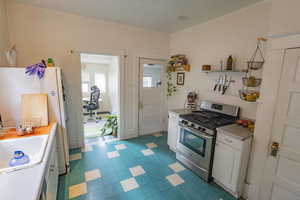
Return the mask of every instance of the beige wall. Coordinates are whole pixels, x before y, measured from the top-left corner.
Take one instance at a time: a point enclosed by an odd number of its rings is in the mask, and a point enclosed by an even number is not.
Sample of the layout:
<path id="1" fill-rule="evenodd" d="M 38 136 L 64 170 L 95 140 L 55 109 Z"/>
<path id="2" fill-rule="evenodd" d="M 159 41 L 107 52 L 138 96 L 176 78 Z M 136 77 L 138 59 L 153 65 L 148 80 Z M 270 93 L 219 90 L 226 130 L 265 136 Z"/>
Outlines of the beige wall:
<path id="1" fill-rule="evenodd" d="M 242 101 L 237 96 L 237 92 L 242 86 L 241 80 L 242 74 L 231 74 L 236 81 L 228 92 L 230 95 L 224 95 L 215 94 L 212 90 L 214 84 L 219 75 L 202 73 L 200 68 L 204 64 L 212 64 L 214 69 L 218 69 L 220 60 L 225 58 L 232 54 L 236 57 L 236 68 L 241 69 L 246 68 L 246 62 L 252 55 L 256 45 L 256 38 L 260 36 L 267 36 L 269 24 L 269 13 L 271 6 L 271 2 L 263 2 L 208 22 L 204 24 L 197 25 L 188 29 L 172 34 L 170 45 L 172 54 L 183 53 L 187 55 L 190 61 L 192 68 L 191 72 L 186 72 L 186 81 L 185 86 L 179 87 L 179 91 L 169 99 L 169 106 L 173 108 L 182 107 L 188 91 L 193 90 L 199 93 L 201 99 L 207 99 L 219 102 L 231 104 L 240 106 L 242 111 L 242 116 L 252 118 L 256 118 L 257 107 L 258 103 L 250 103 Z M 253 189 L 249 192 L 257 193 L 256 188 L 260 181 L 258 178 L 259 174 L 257 170 L 261 171 L 263 168 L 257 168 L 252 162 L 253 158 L 251 158 L 248 176 L 248 183 L 255 185 L 255 189 Z M 259 132 L 255 136 L 253 144 L 254 148 L 258 148 L 258 153 L 265 149 L 265 146 L 258 146 L 259 140 L 264 137 L 264 132 Z M 262 76 L 262 70 L 255 75 Z M 256 194 L 251 194 L 252 198 Z"/>
<path id="2" fill-rule="evenodd" d="M 270 23 L 270 35 L 273 36 L 277 36 L 289 34 L 300 33 L 300 11 L 299 13 L 300 5 L 300 1 L 298 0 L 272 0 L 272 5 Z"/>
<path id="3" fill-rule="evenodd" d="M 8 47 L 8 33 L 7 20 L 6 5 L 6 1 L 4 0 L 0 0 L 0 66 L 6 66 L 7 64 L 7 63 L 4 52 Z"/>
<path id="4" fill-rule="evenodd" d="M 33 63 L 43 58 L 48 57 L 54 58 L 57 63 L 60 63 L 64 56 L 72 49 L 80 51 L 100 51 L 103 49 L 126 50 L 130 53 L 139 52 L 153 52 L 160 53 L 164 56 L 168 54 L 169 40 L 168 34 L 133 27 L 125 25 L 107 22 L 84 17 L 32 6 L 19 3 L 8 2 L 8 11 L 10 36 L 10 40 L 17 45 L 19 52 L 19 56 L 18 60 L 20 65 L 24 65 Z"/>
<path id="5" fill-rule="evenodd" d="M 124 66 L 125 80 L 125 103 L 124 109 L 125 117 L 125 136 L 129 137 L 133 135 L 137 135 L 138 125 L 137 121 L 138 89 L 137 83 L 138 69 L 136 56 L 168 58 L 169 52 L 169 34 L 157 32 L 120 24 L 111 23 L 52 10 L 35 7 L 18 3 L 10 2 L 8 6 L 9 29 L 10 33 L 10 41 L 17 46 L 18 52 L 18 63 L 22 66 L 35 63 L 43 58 L 52 57 L 58 65 L 70 56 L 70 50 L 99 53 L 106 51 L 125 51 L 128 55 Z M 61 66 L 66 75 L 67 80 L 65 84 L 72 84 L 79 85 L 80 75 L 80 64 L 76 65 L 69 65 Z M 79 140 L 81 134 L 76 127 L 78 123 L 70 127 L 70 146 L 75 147 L 83 144 Z M 68 109 L 71 113 L 71 121 L 75 122 L 81 119 L 80 116 L 72 116 L 72 114 L 76 115 L 76 111 L 80 108 L 80 101 L 76 102 L 71 102 Z M 72 94 L 76 93 L 72 87 Z"/>
<path id="6" fill-rule="evenodd" d="M 266 36 L 268 32 L 270 2 L 259 4 L 230 14 L 220 18 L 172 34 L 170 43 L 171 49 L 171 54 L 183 53 L 187 55 L 191 65 L 191 72 L 186 73 L 185 87 L 178 87 L 179 91 L 174 96 L 169 99 L 169 104 L 170 108 L 182 108 L 188 91 L 195 91 L 199 94 L 201 99 L 206 99 L 224 103 L 237 105 L 242 108 L 242 116 L 250 118 L 255 118 L 257 104 L 241 101 L 238 96 L 238 91 L 242 86 L 241 80 L 242 74 L 231 74 L 236 83 L 232 84 L 226 95 L 220 95 L 213 92 L 213 85 L 220 74 L 208 74 L 201 72 L 201 66 L 205 64 L 213 65 L 213 69 L 220 69 L 220 59 L 225 60 L 232 53 L 236 59 L 236 69 L 246 69 L 246 60 L 250 59 L 256 46 L 256 38 L 260 36 Z M 257 72 L 259 77 L 262 72 Z"/>

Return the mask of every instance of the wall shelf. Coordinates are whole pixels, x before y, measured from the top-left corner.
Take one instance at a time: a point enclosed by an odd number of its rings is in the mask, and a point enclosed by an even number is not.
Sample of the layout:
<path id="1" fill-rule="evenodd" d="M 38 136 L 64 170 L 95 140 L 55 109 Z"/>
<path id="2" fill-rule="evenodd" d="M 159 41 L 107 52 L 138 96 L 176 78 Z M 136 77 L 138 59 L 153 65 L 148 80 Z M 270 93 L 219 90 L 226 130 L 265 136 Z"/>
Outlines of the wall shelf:
<path id="1" fill-rule="evenodd" d="M 201 71 L 208 74 L 209 73 L 246 73 L 249 71 L 247 70 L 213 70 L 207 71 L 203 70 Z"/>

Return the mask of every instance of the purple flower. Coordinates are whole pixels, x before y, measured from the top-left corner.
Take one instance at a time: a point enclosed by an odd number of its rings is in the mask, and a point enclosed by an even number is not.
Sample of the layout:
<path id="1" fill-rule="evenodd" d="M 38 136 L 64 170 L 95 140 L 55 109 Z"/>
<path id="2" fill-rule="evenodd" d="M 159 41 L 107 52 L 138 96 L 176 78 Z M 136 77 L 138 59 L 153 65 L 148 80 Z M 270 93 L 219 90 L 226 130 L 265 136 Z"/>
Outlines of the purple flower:
<path id="1" fill-rule="evenodd" d="M 32 65 L 26 67 L 25 72 L 26 74 L 31 75 L 38 74 L 36 75 L 40 78 L 38 79 L 42 79 L 44 76 L 46 66 L 45 65 L 43 61 L 42 62 Z"/>

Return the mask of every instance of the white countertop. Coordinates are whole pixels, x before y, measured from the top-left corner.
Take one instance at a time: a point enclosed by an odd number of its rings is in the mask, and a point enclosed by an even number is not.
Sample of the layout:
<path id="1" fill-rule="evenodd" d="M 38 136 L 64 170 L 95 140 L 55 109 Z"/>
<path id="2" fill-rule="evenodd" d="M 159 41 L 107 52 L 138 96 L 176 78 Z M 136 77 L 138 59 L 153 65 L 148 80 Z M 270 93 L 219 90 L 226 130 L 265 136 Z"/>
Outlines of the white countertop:
<path id="1" fill-rule="evenodd" d="M 191 111 L 183 108 L 181 109 L 173 109 L 168 111 L 171 112 L 172 112 L 179 115 L 183 114 L 187 114 L 191 113 Z"/>
<path id="2" fill-rule="evenodd" d="M 48 142 L 46 148 L 44 157 L 41 163 L 30 168 L 25 169 L 12 172 L 5 174 L 0 174 L 0 199 L 7 200 L 39 200 L 40 193 L 42 188 L 43 181 L 45 173 L 46 167 L 54 137 L 56 132 L 57 124 L 54 124 L 51 129 L 51 132 L 49 133 Z"/>
<path id="3" fill-rule="evenodd" d="M 230 136 L 240 140 L 244 140 L 253 136 L 253 134 L 249 129 L 244 127 L 240 125 L 235 124 L 231 124 L 231 125 L 224 126 L 217 128 L 217 131 L 222 131 L 222 133 L 223 133 Z"/>

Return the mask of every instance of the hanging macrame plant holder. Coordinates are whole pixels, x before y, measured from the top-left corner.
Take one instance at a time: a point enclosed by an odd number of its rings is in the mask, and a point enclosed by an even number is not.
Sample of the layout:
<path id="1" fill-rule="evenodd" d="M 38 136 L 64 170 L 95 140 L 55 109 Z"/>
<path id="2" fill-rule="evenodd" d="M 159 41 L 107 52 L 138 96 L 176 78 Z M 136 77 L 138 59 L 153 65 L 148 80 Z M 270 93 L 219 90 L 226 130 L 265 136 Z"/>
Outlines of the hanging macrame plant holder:
<path id="1" fill-rule="evenodd" d="M 248 66 L 248 69 L 253 70 L 257 70 L 261 69 L 263 65 L 265 62 L 265 60 L 263 56 L 261 48 L 260 49 L 261 41 L 263 39 L 258 39 L 257 44 L 257 46 L 253 55 L 250 60 L 250 61 L 247 62 Z"/>

